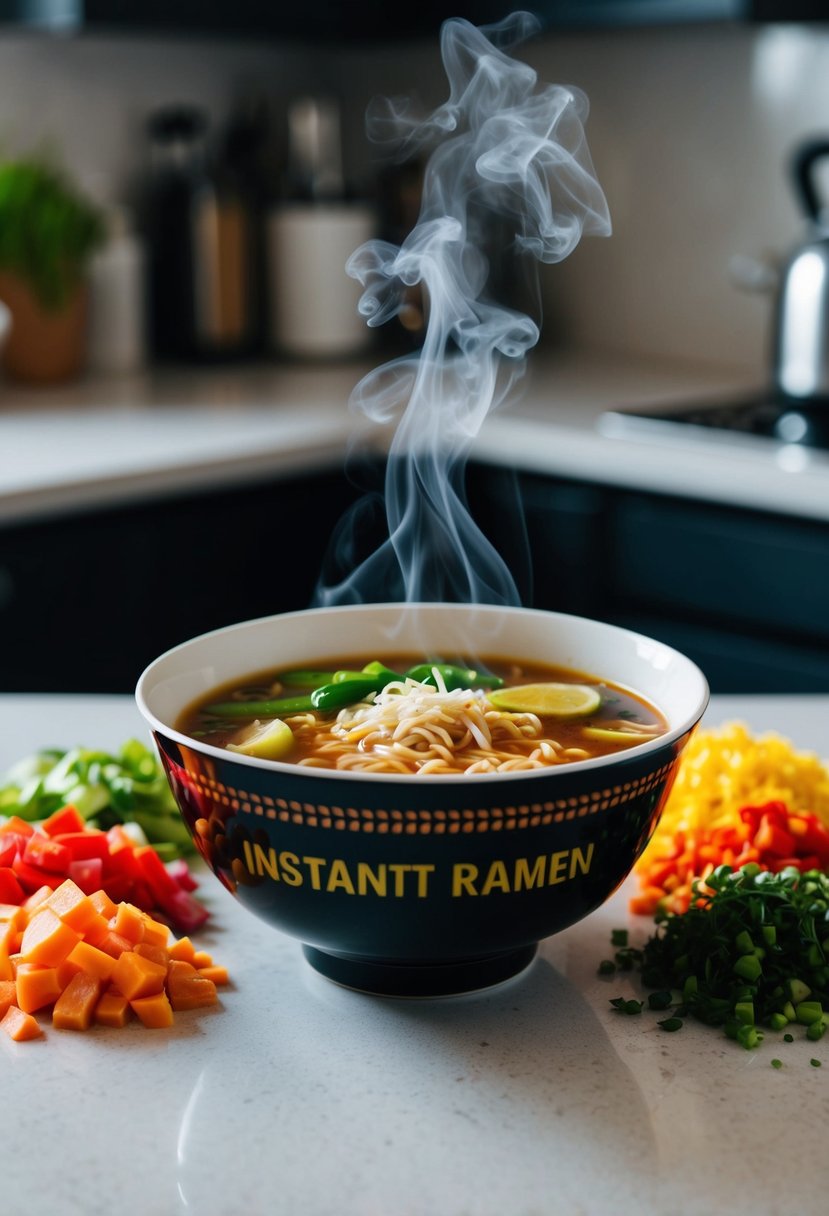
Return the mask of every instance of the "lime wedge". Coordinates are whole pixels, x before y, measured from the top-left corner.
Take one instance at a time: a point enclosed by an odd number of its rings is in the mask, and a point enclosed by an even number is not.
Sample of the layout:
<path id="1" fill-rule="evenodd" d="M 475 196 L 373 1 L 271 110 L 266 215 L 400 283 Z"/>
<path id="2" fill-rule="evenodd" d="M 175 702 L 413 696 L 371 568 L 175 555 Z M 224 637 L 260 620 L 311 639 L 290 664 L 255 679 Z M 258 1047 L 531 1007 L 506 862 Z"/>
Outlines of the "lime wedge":
<path id="1" fill-rule="evenodd" d="M 236 742 L 226 744 L 228 750 L 259 758 L 275 760 L 280 759 L 289 753 L 293 746 L 294 738 L 290 727 L 280 719 L 264 721 L 257 720 L 236 736 Z"/>
<path id="2" fill-rule="evenodd" d="M 526 712 L 548 717 L 565 718 L 585 717 L 597 712 L 601 703 L 600 692 L 595 688 L 580 684 L 552 683 L 538 683 L 499 689 L 487 694 L 490 701 L 496 708 L 512 712 Z"/>
<path id="3" fill-rule="evenodd" d="M 630 745 L 649 741 L 653 736 L 637 732 L 616 730 L 608 728 L 585 726 L 582 730 L 582 734 L 588 738 L 600 742 L 617 745 Z"/>

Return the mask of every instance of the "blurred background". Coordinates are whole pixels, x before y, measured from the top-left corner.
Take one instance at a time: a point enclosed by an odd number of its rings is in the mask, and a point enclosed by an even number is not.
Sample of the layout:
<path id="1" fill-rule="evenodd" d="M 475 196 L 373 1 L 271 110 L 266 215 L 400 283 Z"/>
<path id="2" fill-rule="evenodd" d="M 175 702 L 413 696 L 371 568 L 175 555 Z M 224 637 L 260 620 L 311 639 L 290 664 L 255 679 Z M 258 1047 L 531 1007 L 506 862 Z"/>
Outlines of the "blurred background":
<path id="1" fill-rule="evenodd" d="M 130 691 L 143 665 L 161 650 L 209 627 L 309 604 L 334 524 L 365 487 L 381 484 L 384 441 L 374 439 L 356 482 L 343 471 L 357 426 L 345 403 L 362 370 L 419 345 L 424 305 L 417 292 L 387 331 L 370 333 L 355 311 L 359 290 L 341 269 L 352 249 L 373 235 L 399 242 L 418 215 L 422 164 L 383 164 L 364 136 L 364 110 L 372 95 L 416 92 L 430 106 L 446 95 L 437 37 L 443 18 L 500 19 L 510 8 L 489 2 L 389 7 L 371 0 L 301 6 L 240 0 L 164 3 L 127 0 L 0 0 L 0 690 Z M 585 241 L 568 261 L 541 272 L 543 331 L 523 400 L 486 429 L 468 470 L 468 491 L 475 518 L 514 565 L 524 602 L 616 620 L 677 643 L 701 663 L 717 691 L 826 691 L 829 686 L 829 485 L 824 412 L 829 406 L 829 237 L 829 4 L 816 0 L 549 0 L 536 6 L 542 33 L 519 52 L 546 80 L 577 85 L 590 97 L 589 147 L 614 220 L 611 240 Z M 804 291 L 790 271 L 804 249 L 814 269 Z M 495 258 L 502 292 L 522 291 Z"/>

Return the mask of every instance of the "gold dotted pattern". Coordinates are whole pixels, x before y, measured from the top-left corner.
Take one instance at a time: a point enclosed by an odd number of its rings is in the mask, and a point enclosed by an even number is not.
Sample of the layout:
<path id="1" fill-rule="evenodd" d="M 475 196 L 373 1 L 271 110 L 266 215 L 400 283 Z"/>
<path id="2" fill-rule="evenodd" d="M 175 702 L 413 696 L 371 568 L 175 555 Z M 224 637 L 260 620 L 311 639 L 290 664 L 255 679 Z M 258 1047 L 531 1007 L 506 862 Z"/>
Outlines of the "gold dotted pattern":
<path id="1" fill-rule="evenodd" d="M 532 828 L 593 815 L 610 810 L 652 791 L 665 780 L 674 764 L 668 764 L 645 777 L 590 793 L 559 800 L 502 807 L 456 808 L 445 810 L 420 810 L 376 809 L 319 805 L 256 794 L 226 786 L 215 778 L 189 774 L 190 784 L 217 804 L 234 812 L 314 828 L 396 835 L 452 835 Z"/>

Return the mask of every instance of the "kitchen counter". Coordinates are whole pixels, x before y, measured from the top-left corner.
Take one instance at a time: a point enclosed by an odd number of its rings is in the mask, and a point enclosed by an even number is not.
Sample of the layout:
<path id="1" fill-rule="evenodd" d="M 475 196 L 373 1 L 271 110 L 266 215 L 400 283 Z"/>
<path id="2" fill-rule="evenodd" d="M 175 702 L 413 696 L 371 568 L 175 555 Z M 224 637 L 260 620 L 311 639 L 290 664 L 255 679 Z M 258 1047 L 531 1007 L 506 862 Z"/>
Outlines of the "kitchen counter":
<path id="1" fill-rule="evenodd" d="M 214 926 L 199 939 L 233 974 L 217 1008 L 180 1015 L 170 1031 L 94 1029 L 86 1034 L 47 1030 L 45 1040 L 17 1045 L 0 1036 L 4 1125 L 2 1151 L 4 1209 L 39 1216 L 62 1214 L 166 1216 L 193 1209 L 203 1216 L 367 1216 L 539 1216 L 561 1212 L 592 1216 L 631 1216 L 658 1211 L 703 1216 L 719 1213 L 816 1216 L 825 1210 L 824 1144 L 829 1108 L 829 1042 L 785 1044 L 770 1033 L 760 1049 L 747 1053 L 716 1031 L 688 1022 L 678 1035 L 658 1030 L 655 1017 L 623 1017 L 610 1011 L 609 997 L 638 993 L 635 978 L 597 978 L 596 963 L 608 955 L 610 929 L 629 924 L 634 942 L 644 940 L 651 923 L 628 917 L 625 890 L 583 922 L 543 943 L 537 959 L 524 975 L 486 994 L 425 1002 L 377 999 L 336 987 L 309 970 L 296 943 L 253 919 L 207 874 L 202 889 Z M 0 770 L 37 746 L 89 743 L 106 748 L 144 729 L 130 698 L 0 696 Z M 803 748 L 824 749 L 829 697 L 712 698 L 707 724 L 740 718 L 757 730 L 777 729 Z M 774 1054 L 785 1061 L 779 1072 L 769 1066 Z"/>
<path id="2" fill-rule="evenodd" d="M 166 371 L 126 380 L 97 380 L 45 392 L 0 385 L 0 524 L 53 516 L 74 509 L 98 508 L 186 491 L 239 485 L 258 479 L 342 467 L 343 453 L 362 428 L 347 406 L 349 392 L 366 368 L 359 365 L 293 368 L 262 365 L 252 368 Z M 599 431 L 599 418 L 606 409 L 717 399 L 753 389 L 742 376 L 654 361 L 631 361 L 585 352 L 558 358 L 535 358 L 520 396 L 488 419 L 472 453 L 481 460 L 537 472 L 829 520 L 829 455 L 793 445 L 686 436 L 684 443 L 657 437 L 611 437 Z M 388 435 L 382 429 L 362 437 L 382 449 Z"/>

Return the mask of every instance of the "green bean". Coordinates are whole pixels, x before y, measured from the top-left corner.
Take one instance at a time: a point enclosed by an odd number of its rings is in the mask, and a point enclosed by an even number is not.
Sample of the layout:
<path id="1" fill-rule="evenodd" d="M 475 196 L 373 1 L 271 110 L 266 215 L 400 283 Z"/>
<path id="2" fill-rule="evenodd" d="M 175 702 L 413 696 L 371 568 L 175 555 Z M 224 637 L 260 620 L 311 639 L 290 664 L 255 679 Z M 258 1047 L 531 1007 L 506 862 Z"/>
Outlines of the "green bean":
<path id="1" fill-rule="evenodd" d="M 280 717 L 288 714 L 312 711 L 315 707 L 311 695 L 302 695 L 294 697 L 257 701 L 232 701 L 213 704 L 205 707 L 205 712 L 213 716 L 233 718 L 245 718 Z"/>
<path id="2" fill-rule="evenodd" d="M 468 668 L 463 668 L 455 665 L 439 663 L 423 663 L 410 668 L 406 673 L 406 677 L 433 686 L 437 686 L 433 671 L 437 669 L 448 691 L 473 687 L 496 688 L 503 686 L 503 681 L 500 677 Z"/>

